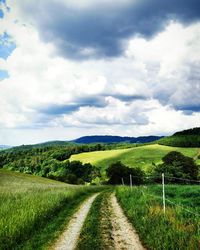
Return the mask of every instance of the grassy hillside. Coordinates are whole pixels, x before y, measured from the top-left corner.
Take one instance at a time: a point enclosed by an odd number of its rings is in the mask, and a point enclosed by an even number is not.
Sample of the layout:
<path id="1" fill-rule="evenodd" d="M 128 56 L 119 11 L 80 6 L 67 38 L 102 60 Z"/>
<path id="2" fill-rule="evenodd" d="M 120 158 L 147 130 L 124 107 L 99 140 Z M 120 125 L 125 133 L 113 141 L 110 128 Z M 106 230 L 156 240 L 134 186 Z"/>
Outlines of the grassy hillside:
<path id="1" fill-rule="evenodd" d="M 200 147 L 200 128 L 194 128 L 190 129 L 177 132 L 173 135 L 168 137 L 161 138 L 158 142 L 159 144 L 164 145 L 179 147 Z"/>
<path id="2" fill-rule="evenodd" d="M 200 135 L 174 135 L 172 136 L 166 137 L 159 140 L 158 141 L 159 144 L 164 145 L 179 147 L 200 147 Z"/>
<path id="3" fill-rule="evenodd" d="M 58 230 L 62 230 L 63 223 L 70 218 L 74 211 L 79 205 L 90 193 L 98 190 L 99 188 L 67 185 L 63 183 L 43 178 L 4 170 L 0 170 L 0 249 L 44 249 L 44 245 L 48 245 L 49 241 L 55 238 L 58 234 Z"/>
<path id="4" fill-rule="evenodd" d="M 187 156 L 193 157 L 197 156 L 198 152 L 198 148 L 177 148 L 155 144 L 153 145 L 149 145 L 143 146 L 127 149 L 112 150 L 100 151 L 85 153 L 78 154 L 70 156 L 70 160 L 78 160 L 84 163 L 88 163 L 89 162 L 99 167 L 104 170 L 113 162 L 120 161 L 127 165 L 131 167 L 131 166 L 135 167 L 137 166 L 141 167 L 145 170 L 152 168 L 152 163 L 158 164 L 157 163 L 161 162 L 162 157 L 171 151 L 175 150 L 180 152 Z"/>

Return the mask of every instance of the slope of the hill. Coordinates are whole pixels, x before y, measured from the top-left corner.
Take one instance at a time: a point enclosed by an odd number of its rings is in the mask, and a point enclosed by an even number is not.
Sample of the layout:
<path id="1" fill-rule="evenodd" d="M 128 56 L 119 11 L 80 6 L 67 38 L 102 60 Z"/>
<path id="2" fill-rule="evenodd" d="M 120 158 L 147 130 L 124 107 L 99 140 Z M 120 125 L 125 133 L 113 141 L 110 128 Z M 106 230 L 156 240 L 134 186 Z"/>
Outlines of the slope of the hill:
<path id="1" fill-rule="evenodd" d="M 158 142 L 159 144 L 164 145 L 176 147 L 200 147 L 200 128 L 194 128 L 192 129 L 185 130 L 183 131 L 177 132 L 173 135 L 168 137 L 161 138 Z"/>
<path id="2" fill-rule="evenodd" d="M 4 170 L 0 169 L 0 249 L 44 249 L 42 246 L 46 245 L 56 237 L 68 219 L 69 220 L 73 213 L 85 198 L 89 196 L 91 193 L 99 191 L 99 187 L 88 187 L 68 185 L 63 183 L 40 177 Z"/>
<path id="3" fill-rule="evenodd" d="M 200 135 L 200 127 L 196 127 L 196 128 L 189 129 L 177 132 L 174 134 L 175 136 L 184 135 Z"/>
<path id="4" fill-rule="evenodd" d="M 22 190 L 26 192 L 27 191 L 32 188 L 37 188 L 35 189 L 53 187 L 51 188 L 58 187 L 74 187 L 71 185 L 65 184 L 65 183 L 37 176 L 9 171 L 4 169 L 0 169 L 0 181 L 1 193 L 3 189 L 7 191 L 14 192 L 19 192 Z"/>
<path id="5" fill-rule="evenodd" d="M 126 149 L 111 150 L 91 152 L 87 153 L 76 154 L 71 156 L 70 160 L 78 160 L 84 163 L 90 163 L 95 165 L 104 170 L 113 162 L 120 161 L 127 165 L 131 167 L 137 167 L 137 166 L 141 167 L 145 170 L 151 169 L 153 164 L 156 164 L 161 162 L 162 157 L 171 151 L 178 151 L 182 153 L 187 156 L 194 157 L 199 153 L 197 148 L 177 148 L 166 146 L 155 144 L 151 145 L 148 145 L 137 147 Z"/>
<path id="6" fill-rule="evenodd" d="M 94 136 L 87 136 L 81 137 L 77 139 L 73 140 L 73 142 L 78 143 L 86 144 L 95 143 L 120 143 L 124 142 L 131 143 L 146 143 L 156 141 L 163 137 L 161 136 L 151 136 L 133 137 L 124 137 L 118 136 L 100 135 L 96 135 Z"/>

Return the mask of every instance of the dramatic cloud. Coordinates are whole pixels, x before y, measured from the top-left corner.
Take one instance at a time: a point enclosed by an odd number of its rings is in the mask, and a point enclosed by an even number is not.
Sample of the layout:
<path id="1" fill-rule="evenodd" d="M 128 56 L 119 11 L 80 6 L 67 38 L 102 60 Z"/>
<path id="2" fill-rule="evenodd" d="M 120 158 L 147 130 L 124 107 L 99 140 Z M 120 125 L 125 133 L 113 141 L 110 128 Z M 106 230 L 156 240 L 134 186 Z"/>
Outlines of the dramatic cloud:
<path id="1" fill-rule="evenodd" d="M 198 1 L 166 1 L 161 5 L 160 1 L 119 0 L 115 4 L 110 0 L 104 1 L 52 0 L 35 2 L 31 0 L 12 1 L 8 0 L 6 5 L 2 3 L 3 16 L 0 20 L 0 144 L 14 144 L 27 143 L 58 139 L 63 140 L 83 135 L 98 134 L 112 134 L 133 136 L 154 134 L 156 135 L 169 134 L 181 129 L 198 126 L 200 125 L 200 24 L 198 13 Z"/>
<path id="2" fill-rule="evenodd" d="M 170 0 L 166 1 L 154 0 L 143 0 L 125 1 L 119 0 L 114 2 L 108 1 L 101 1 L 97 0 L 93 1 L 74 1 L 52 0 L 46 1 L 40 0 L 36 2 L 31 0 L 22 0 L 20 1 L 7 1 L 19 13 L 21 18 L 37 26 L 41 37 L 46 42 L 53 42 L 57 49 L 60 55 L 68 58 L 70 57 L 75 59 L 97 57 L 109 57 L 118 56 L 123 53 L 123 40 L 128 38 L 133 35 L 139 34 L 145 37 L 151 37 L 163 28 L 170 19 L 182 21 L 186 24 L 200 19 L 200 4 L 199 0 Z"/>

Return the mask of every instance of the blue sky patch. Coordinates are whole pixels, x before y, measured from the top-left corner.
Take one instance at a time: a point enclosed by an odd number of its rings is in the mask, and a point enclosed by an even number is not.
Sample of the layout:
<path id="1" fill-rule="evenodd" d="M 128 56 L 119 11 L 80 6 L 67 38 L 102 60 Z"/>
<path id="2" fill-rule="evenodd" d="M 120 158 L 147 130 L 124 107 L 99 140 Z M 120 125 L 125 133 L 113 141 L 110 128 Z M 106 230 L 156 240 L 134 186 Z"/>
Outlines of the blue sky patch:
<path id="1" fill-rule="evenodd" d="M 3 18 L 4 15 L 2 10 L 0 8 L 0 18 Z"/>
<path id="2" fill-rule="evenodd" d="M 0 70 L 0 81 L 5 80 L 3 79 L 9 78 L 8 72 L 5 70 Z"/>
<path id="3" fill-rule="evenodd" d="M 16 47 L 16 46 L 13 41 L 12 41 L 10 36 L 6 33 L 4 33 L 4 34 L 0 36 L 0 58 L 7 59 L 7 58 L 12 52 Z"/>
<path id="4" fill-rule="evenodd" d="M 4 16 L 3 10 L 1 8 L 0 10 L 0 18 L 3 18 Z M 4 0 L 0 0 L 0 3 L 4 3 L 5 5 L 6 1 Z"/>

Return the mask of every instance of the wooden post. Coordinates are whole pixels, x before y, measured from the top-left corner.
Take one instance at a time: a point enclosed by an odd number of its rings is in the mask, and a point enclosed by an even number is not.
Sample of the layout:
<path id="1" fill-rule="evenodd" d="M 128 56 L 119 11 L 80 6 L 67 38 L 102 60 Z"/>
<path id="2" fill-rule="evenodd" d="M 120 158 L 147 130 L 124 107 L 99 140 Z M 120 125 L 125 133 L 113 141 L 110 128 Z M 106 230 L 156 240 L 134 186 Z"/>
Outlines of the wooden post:
<path id="1" fill-rule="evenodd" d="M 130 185 L 132 191 L 132 175 L 130 173 Z"/>
<path id="2" fill-rule="evenodd" d="M 121 181 L 122 179 L 122 184 L 124 187 L 124 181 L 122 176 Z"/>
<path id="3" fill-rule="evenodd" d="M 165 206 L 165 186 L 164 173 L 162 173 L 162 182 L 163 196 L 163 209 L 165 215 L 165 209 L 166 211 Z"/>

